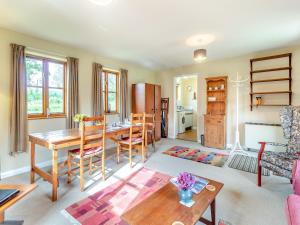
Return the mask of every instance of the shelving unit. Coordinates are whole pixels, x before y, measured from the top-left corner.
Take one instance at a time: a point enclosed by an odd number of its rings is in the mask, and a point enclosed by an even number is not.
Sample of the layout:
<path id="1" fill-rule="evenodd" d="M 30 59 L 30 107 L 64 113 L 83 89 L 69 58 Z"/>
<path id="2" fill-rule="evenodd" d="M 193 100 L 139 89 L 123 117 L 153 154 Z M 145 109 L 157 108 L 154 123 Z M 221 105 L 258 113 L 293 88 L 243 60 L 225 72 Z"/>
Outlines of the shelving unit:
<path id="1" fill-rule="evenodd" d="M 218 77 L 212 77 L 206 78 L 207 90 L 207 111 L 205 116 L 204 114 L 204 132 L 205 146 L 215 148 L 224 149 L 226 144 L 226 118 L 225 113 L 226 115 L 227 101 L 227 76 L 220 76 Z M 214 98 L 216 100 L 210 100 L 210 98 Z"/>
<path id="2" fill-rule="evenodd" d="M 290 53 L 285 53 L 287 54 L 283 54 L 270 56 L 258 58 L 250 59 L 250 65 L 251 69 L 250 74 L 250 110 L 252 111 L 254 106 L 282 106 L 291 105 L 292 103 L 292 54 Z M 288 96 L 288 104 L 267 104 L 255 105 L 253 102 L 253 98 L 257 95 L 273 95 L 275 94 L 287 94 Z M 258 92 L 253 91 L 253 85 L 259 83 L 280 82 L 285 82 L 288 81 L 288 90 L 284 91 L 272 91 L 266 92 L 256 91 Z M 256 62 L 263 61 L 272 60 L 280 58 L 285 58 L 288 57 L 288 63 L 289 65 L 285 67 L 278 67 L 267 69 L 253 70 L 254 65 L 252 65 Z M 255 74 L 260 73 L 264 73 L 273 72 L 276 71 L 288 71 L 288 77 L 283 77 L 267 79 L 259 78 L 261 79 L 253 79 L 254 75 Z"/>

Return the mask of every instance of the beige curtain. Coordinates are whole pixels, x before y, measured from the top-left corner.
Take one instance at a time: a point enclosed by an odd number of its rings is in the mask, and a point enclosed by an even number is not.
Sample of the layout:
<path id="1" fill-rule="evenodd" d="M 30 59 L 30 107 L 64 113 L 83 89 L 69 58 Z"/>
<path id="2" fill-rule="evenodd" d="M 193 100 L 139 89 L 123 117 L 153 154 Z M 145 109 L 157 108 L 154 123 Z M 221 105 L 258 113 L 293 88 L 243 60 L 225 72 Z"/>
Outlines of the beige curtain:
<path id="1" fill-rule="evenodd" d="M 67 128 L 74 128 L 78 127 L 78 123 L 73 122 L 73 118 L 79 111 L 79 100 L 78 79 L 78 64 L 79 60 L 75 58 L 69 57 L 67 57 L 67 63 L 68 89 L 68 99 L 67 103 L 68 107 L 67 114 Z"/>
<path id="2" fill-rule="evenodd" d="M 103 108 L 102 89 L 102 65 L 97 63 L 93 63 L 92 75 L 93 77 L 92 96 L 93 103 L 92 108 L 93 114 L 94 116 L 103 114 Z"/>
<path id="3" fill-rule="evenodd" d="M 126 117 L 127 119 L 128 117 L 128 70 L 124 69 L 121 69 L 120 80 L 120 119 L 122 123 Z"/>
<path id="4" fill-rule="evenodd" d="M 27 148 L 28 138 L 27 115 L 27 96 L 26 77 L 25 54 L 25 46 L 15 44 L 11 44 L 11 103 L 10 134 L 10 154 L 26 152 Z"/>

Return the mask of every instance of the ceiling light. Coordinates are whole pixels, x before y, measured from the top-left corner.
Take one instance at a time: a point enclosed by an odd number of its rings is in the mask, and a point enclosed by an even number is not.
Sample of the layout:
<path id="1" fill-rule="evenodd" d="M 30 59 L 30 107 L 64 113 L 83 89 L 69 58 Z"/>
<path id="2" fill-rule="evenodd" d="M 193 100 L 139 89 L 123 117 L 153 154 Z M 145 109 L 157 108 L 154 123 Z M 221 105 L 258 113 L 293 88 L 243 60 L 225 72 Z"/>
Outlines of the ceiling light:
<path id="1" fill-rule="evenodd" d="M 207 57 L 207 53 L 206 49 L 198 49 L 194 51 L 194 59 L 196 62 L 200 62 L 204 61 Z"/>
<path id="2" fill-rule="evenodd" d="M 186 40 L 186 44 L 189 46 L 202 46 L 207 45 L 211 43 L 215 40 L 215 36 L 210 34 L 196 34 L 198 35 L 194 35 L 190 37 Z"/>
<path id="3" fill-rule="evenodd" d="M 102 6 L 106 6 L 110 4 L 113 0 L 88 0 L 94 4 Z"/>

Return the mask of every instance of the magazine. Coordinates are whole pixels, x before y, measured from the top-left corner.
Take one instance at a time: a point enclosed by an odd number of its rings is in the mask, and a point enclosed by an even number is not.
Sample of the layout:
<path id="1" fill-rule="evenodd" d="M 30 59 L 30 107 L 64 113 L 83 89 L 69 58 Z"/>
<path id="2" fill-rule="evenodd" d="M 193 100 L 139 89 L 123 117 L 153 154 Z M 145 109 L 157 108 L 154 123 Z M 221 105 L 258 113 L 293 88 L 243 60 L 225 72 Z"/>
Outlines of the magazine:
<path id="1" fill-rule="evenodd" d="M 191 189 L 193 193 L 197 194 L 201 192 L 209 182 L 206 180 L 202 178 L 196 177 L 195 176 L 196 181 L 195 184 L 192 189 Z M 180 186 L 178 184 L 177 177 L 174 177 L 170 179 L 170 182 L 176 186 L 176 187 Z"/>

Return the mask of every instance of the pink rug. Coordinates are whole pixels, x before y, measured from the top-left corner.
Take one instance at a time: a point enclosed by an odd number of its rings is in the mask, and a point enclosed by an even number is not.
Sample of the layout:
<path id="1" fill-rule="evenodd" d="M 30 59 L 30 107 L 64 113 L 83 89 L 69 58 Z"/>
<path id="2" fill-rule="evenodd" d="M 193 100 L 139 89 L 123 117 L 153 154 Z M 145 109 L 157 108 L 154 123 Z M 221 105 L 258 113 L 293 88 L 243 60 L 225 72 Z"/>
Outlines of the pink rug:
<path id="1" fill-rule="evenodd" d="M 127 224 L 120 217 L 124 212 L 136 205 L 169 182 L 170 176 L 144 168 L 142 168 L 129 176 L 128 178 L 121 180 L 110 186 L 78 202 L 73 204 L 64 210 L 80 224 L 85 225 L 123 225 Z"/>

